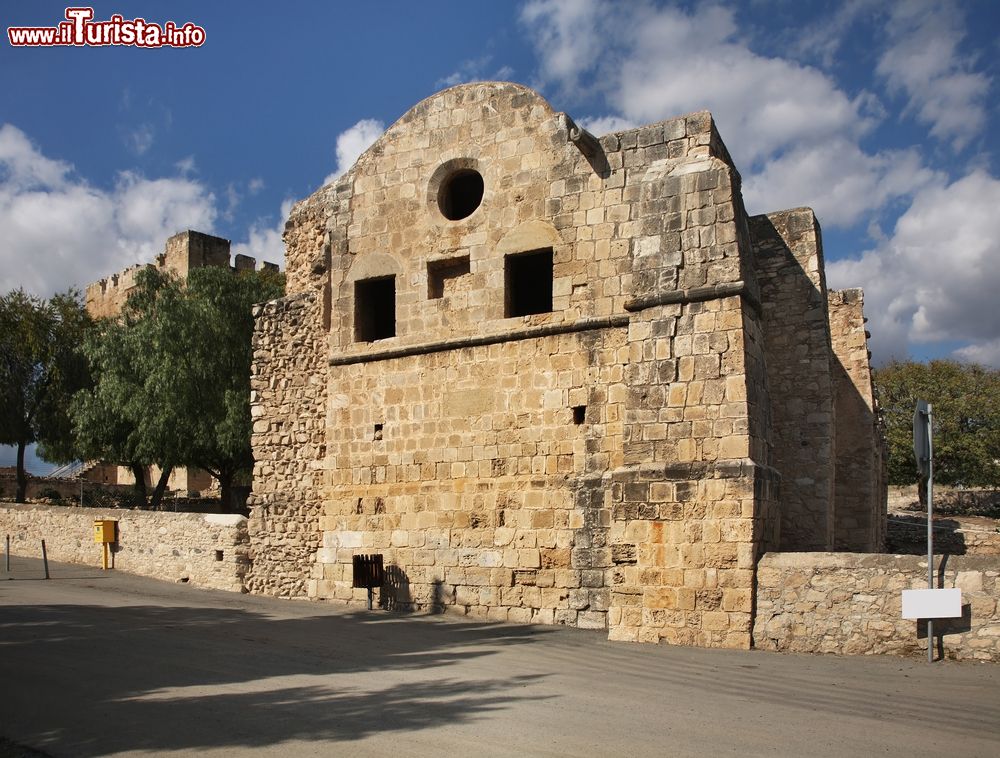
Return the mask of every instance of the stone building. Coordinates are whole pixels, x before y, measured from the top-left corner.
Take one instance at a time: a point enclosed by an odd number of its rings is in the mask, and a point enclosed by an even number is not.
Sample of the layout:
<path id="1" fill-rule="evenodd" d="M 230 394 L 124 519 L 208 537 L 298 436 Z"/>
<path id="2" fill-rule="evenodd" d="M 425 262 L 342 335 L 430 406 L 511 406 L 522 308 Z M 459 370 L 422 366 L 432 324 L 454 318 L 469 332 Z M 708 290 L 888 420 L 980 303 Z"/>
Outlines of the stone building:
<path id="1" fill-rule="evenodd" d="M 115 317 L 120 313 L 130 293 L 136 285 L 136 276 L 141 270 L 151 267 L 185 280 L 191 270 L 204 267 L 230 267 L 230 240 L 195 231 L 188 230 L 174 235 L 167 239 L 163 253 L 159 254 L 152 263 L 134 265 L 110 276 L 88 285 L 85 290 L 85 303 L 88 313 L 95 318 Z M 212 476 L 203 470 L 178 467 L 171 472 L 167 487 L 170 491 L 199 492 L 213 487 Z M 87 480 L 108 484 L 134 484 L 135 478 L 130 468 L 105 464 L 91 464 L 82 474 Z M 232 271 L 254 270 L 257 262 L 253 257 L 237 254 L 232 265 Z M 147 485 L 154 486 L 160 475 L 159 469 L 153 465 L 146 470 Z M 277 264 L 262 262 L 262 269 L 278 271 Z"/>
<path id="2" fill-rule="evenodd" d="M 885 517 L 881 438 L 874 407 L 860 291 L 827 292 L 819 225 L 808 208 L 748 218 L 740 194 L 740 176 L 707 111 L 596 139 L 525 86 L 479 82 L 447 89 L 412 107 L 341 178 L 294 206 L 286 227 L 288 297 L 258 307 L 252 384 L 255 466 L 250 527 L 252 566 L 247 582 L 251 592 L 346 601 L 361 600 L 365 591 L 351 589 L 353 554 L 382 552 L 388 567 L 382 602 L 392 608 L 454 607 L 477 617 L 608 629 L 611 639 L 732 647 L 750 646 L 757 559 L 768 550 L 877 550 L 883 541 Z"/>

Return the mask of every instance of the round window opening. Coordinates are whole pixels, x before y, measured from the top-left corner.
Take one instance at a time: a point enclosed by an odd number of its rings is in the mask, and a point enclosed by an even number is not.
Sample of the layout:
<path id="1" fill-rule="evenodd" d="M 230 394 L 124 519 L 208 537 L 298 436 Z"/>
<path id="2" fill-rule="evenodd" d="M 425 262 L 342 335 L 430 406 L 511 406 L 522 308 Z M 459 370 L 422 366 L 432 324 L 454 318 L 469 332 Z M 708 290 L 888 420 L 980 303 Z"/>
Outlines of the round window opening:
<path id="1" fill-rule="evenodd" d="M 442 183 L 438 195 L 438 204 L 443 215 L 450 220 L 459 220 L 470 216 L 481 204 L 484 192 L 484 183 L 482 175 L 473 169 L 462 169 L 452 174 Z"/>

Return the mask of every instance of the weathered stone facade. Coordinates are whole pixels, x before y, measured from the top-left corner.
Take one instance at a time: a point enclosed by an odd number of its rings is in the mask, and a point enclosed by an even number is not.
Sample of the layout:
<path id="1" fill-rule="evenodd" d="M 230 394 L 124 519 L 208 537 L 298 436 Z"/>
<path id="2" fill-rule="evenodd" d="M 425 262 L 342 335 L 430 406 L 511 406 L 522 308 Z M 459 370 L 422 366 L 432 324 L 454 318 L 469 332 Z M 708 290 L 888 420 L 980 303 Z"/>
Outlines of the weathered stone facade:
<path id="1" fill-rule="evenodd" d="M 734 647 L 750 646 L 756 562 L 765 550 L 833 547 L 840 528 L 836 440 L 842 424 L 878 448 L 874 415 L 838 414 L 833 368 L 842 359 L 833 346 L 818 224 L 807 209 L 748 219 L 741 200 L 740 177 L 707 112 L 595 139 L 524 86 L 487 82 L 454 87 L 425 100 L 402 117 L 343 177 L 294 207 L 286 227 L 288 298 L 262 307 L 257 316 L 253 394 L 255 470 L 251 520 L 251 591 L 357 602 L 365 593 L 351 588 L 351 559 L 357 552 L 382 552 L 389 568 L 383 600 L 394 607 L 453 607 L 478 617 L 607 628 L 611 638 Z M 872 473 L 872 495 L 850 512 L 858 549 L 876 550 L 885 509 Z"/>
<path id="2" fill-rule="evenodd" d="M 118 541 L 112 548 L 115 569 L 168 581 L 186 582 L 194 586 L 238 592 L 244 591 L 244 577 L 247 570 L 247 521 L 243 516 L 35 505 L 1 503 L 0 508 L 0 534 L 11 537 L 11 550 L 13 554 L 41 557 L 40 540 L 45 540 L 48 557 L 53 560 L 96 566 L 101 566 L 102 547 L 93 540 L 93 521 L 100 519 L 112 519 L 118 522 Z"/>
<path id="3" fill-rule="evenodd" d="M 923 655 L 926 650 L 926 623 L 902 618 L 902 590 L 927 588 L 927 557 L 846 553 L 778 553 L 765 555 L 758 566 L 757 609 L 754 627 L 754 646 L 763 649 L 810 653 Z M 935 620 L 933 633 L 941 638 L 940 651 L 947 658 L 1000 661 L 1000 567 L 992 557 L 946 555 L 935 559 L 936 586 L 962 589 L 963 618 Z"/>

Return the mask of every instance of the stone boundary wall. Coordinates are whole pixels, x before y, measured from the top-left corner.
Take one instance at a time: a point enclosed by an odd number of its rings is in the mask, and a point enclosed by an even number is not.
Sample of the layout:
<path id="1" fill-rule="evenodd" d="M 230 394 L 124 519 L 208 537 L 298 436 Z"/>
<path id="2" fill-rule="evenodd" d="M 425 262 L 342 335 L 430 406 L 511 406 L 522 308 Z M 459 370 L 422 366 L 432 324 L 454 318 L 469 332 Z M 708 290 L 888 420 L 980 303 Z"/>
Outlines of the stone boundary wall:
<path id="1" fill-rule="evenodd" d="M 115 569 L 169 581 L 183 581 L 199 587 L 242 592 L 248 564 L 246 519 L 242 516 L 88 508 L 0 503 L 0 540 L 10 534 L 12 554 L 40 557 L 40 540 L 45 539 L 49 559 L 99 567 L 101 563 L 101 546 L 93 541 L 93 521 L 100 519 L 116 519 L 119 523 L 119 542 L 113 547 Z"/>
<path id="2" fill-rule="evenodd" d="M 926 648 L 925 624 L 901 618 L 901 590 L 926 588 L 927 561 L 916 556 L 846 553 L 768 553 L 758 563 L 754 646 L 761 649 L 809 653 L 925 655 Z M 938 587 L 961 587 L 964 617 L 936 621 L 934 632 L 942 635 L 938 648 L 946 658 L 1000 661 L 1000 558 L 978 556 L 943 556 L 935 559 Z"/>

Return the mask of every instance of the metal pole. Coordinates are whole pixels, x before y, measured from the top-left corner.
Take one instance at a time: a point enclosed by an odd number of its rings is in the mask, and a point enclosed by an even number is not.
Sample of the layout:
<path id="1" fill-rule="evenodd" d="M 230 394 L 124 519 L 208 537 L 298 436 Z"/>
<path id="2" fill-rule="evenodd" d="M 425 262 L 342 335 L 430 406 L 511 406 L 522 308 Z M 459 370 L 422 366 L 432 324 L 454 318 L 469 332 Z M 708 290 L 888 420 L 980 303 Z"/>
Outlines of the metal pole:
<path id="1" fill-rule="evenodd" d="M 44 538 L 41 542 L 45 577 L 46 580 L 50 579 L 50 578 L 45 541 Z"/>
<path id="2" fill-rule="evenodd" d="M 10 535 L 8 534 L 5 541 L 5 572 L 10 573 Z"/>
<path id="3" fill-rule="evenodd" d="M 84 481 L 81 473 L 80 480 L 80 507 L 84 507 Z"/>
<path id="4" fill-rule="evenodd" d="M 932 405 L 928 404 L 927 409 L 928 451 L 927 509 L 927 538 L 928 560 L 928 589 L 934 589 L 933 537 L 932 515 L 933 511 L 933 456 Z M 927 625 L 928 647 L 928 662 L 933 663 L 933 619 L 928 619 Z"/>

